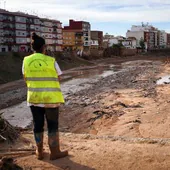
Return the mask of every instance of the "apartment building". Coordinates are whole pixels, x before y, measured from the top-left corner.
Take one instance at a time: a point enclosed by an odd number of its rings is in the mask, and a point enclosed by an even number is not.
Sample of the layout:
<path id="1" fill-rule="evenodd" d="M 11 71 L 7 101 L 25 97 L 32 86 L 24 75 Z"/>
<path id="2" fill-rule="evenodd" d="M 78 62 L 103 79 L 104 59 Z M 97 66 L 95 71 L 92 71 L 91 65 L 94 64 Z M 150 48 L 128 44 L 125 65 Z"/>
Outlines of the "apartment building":
<path id="1" fill-rule="evenodd" d="M 90 31 L 91 27 L 89 22 L 81 21 L 79 21 L 69 20 L 69 26 L 65 26 L 63 29 L 63 32 L 65 32 L 63 35 L 64 37 L 64 45 L 62 46 L 66 47 L 68 46 L 67 42 L 74 41 L 75 41 L 75 48 L 84 49 L 89 49 L 91 44 L 90 42 L 91 38 L 90 35 Z M 66 41 L 68 37 L 66 32 L 69 32 L 70 32 L 70 34 L 69 38 L 73 38 L 73 40 L 70 39 L 70 41 Z M 74 31 L 74 38 L 71 36 L 71 32 L 73 33 Z"/>
<path id="2" fill-rule="evenodd" d="M 39 35 L 44 37 L 46 41 L 47 46 L 47 50 L 54 51 L 61 51 L 63 42 L 62 39 L 62 29 L 61 22 L 57 20 L 52 20 L 44 18 L 40 18 L 36 16 L 31 15 L 19 12 L 11 12 L 4 10 L 0 9 L 0 52 L 6 52 L 10 51 L 19 52 L 27 52 L 31 50 L 30 43 L 31 42 L 30 37 L 32 32 L 36 32 Z"/>
<path id="3" fill-rule="evenodd" d="M 167 33 L 167 48 L 170 48 L 170 33 Z"/>
<path id="4" fill-rule="evenodd" d="M 83 50 L 84 43 L 84 39 L 82 30 L 67 30 L 63 29 L 63 47 L 64 49 L 75 50 Z"/>
<path id="5" fill-rule="evenodd" d="M 146 49 L 153 49 L 157 47 L 158 46 L 157 41 L 157 34 L 155 32 L 149 31 L 144 31 L 144 39 L 143 39 L 145 43 Z"/>
<path id="6" fill-rule="evenodd" d="M 140 47 L 140 43 L 141 39 L 143 39 L 145 43 L 146 49 L 152 49 L 157 47 L 158 45 L 158 29 L 152 26 L 152 25 L 147 24 L 143 24 L 141 25 L 133 25 L 130 30 L 127 31 L 126 36 L 127 38 L 131 37 L 135 37 L 136 39 L 137 47 Z"/>
<path id="7" fill-rule="evenodd" d="M 159 30 L 158 33 L 158 46 L 161 48 L 166 48 L 167 46 L 167 33 L 163 30 Z"/>
<path id="8" fill-rule="evenodd" d="M 103 32 L 101 31 L 91 31 L 91 48 L 94 48 L 101 49 L 103 45 Z"/>

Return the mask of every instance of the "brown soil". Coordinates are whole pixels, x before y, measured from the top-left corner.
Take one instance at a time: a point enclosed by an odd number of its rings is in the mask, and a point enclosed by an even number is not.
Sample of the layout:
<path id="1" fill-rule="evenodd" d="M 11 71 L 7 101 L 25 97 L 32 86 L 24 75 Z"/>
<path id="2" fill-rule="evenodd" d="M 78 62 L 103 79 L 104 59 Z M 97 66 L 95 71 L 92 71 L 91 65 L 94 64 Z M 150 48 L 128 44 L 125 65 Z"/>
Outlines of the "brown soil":
<path id="1" fill-rule="evenodd" d="M 160 77 L 169 73 L 170 69 L 170 64 L 161 62 L 154 59 L 150 61 L 136 61 L 123 63 L 122 67 L 126 69 L 106 78 L 102 78 L 99 82 L 92 84 L 91 88 L 69 95 L 66 99 L 66 105 L 61 108 L 60 123 L 61 148 L 69 150 L 69 156 L 65 158 L 54 161 L 49 161 L 49 151 L 47 143 L 47 135 L 45 135 L 44 147 L 45 151 L 45 159 L 41 161 L 37 160 L 35 155 L 22 156 L 16 158 L 17 164 L 27 169 L 44 170 L 48 169 L 53 170 L 124 170 L 168 170 L 170 166 L 170 154 L 169 150 L 170 144 L 170 118 L 169 114 L 170 106 L 170 87 L 168 84 L 162 85 L 156 85 L 156 80 Z M 35 146 L 32 132 L 27 131 L 22 133 L 16 144 L 11 146 L 15 148 L 32 148 Z M 1 147 L 9 147 L 9 145 L 1 145 Z M 106 63 L 112 61 L 107 59 Z"/>

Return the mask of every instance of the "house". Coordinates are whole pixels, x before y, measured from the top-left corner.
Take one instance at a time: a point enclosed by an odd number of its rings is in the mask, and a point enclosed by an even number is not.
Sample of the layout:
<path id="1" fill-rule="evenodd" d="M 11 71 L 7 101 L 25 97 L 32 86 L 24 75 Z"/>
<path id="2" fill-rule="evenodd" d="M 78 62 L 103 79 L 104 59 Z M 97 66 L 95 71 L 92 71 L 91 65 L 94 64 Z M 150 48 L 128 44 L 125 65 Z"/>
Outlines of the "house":
<path id="1" fill-rule="evenodd" d="M 95 30 L 91 31 L 91 48 L 93 48 L 102 49 L 103 43 L 103 32 L 101 31 L 93 31 Z"/>

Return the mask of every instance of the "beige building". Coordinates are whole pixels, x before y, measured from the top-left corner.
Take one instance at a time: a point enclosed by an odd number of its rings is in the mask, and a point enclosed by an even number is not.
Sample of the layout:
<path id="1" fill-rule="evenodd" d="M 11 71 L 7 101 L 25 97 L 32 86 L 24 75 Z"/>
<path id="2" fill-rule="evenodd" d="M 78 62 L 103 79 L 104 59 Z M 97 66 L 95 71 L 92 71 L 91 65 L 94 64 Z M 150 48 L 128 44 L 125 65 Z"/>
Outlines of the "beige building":
<path id="1" fill-rule="evenodd" d="M 63 29 L 63 49 L 79 50 L 83 50 L 84 40 L 83 36 L 83 32 L 80 30 L 67 30 Z"/>
<path id="2" fill-rule="evenodd" d="M 75 34 L 75 47 L 72 48 L 76 49 L 82 49 L 80 50 L 90 49 L 91 43 L 90 31 L 91 27 L 89 22 L 81 21 L 79 21 L 69 20 L 69 26 L 65 26 L 63 29 L 64 33 L 67 29 L 67 31 L 74 32 Z M 67 39 L 64 38 L 66 42 Z M 74 42 L 72 41 L 71 41 L 72 43 Z M 64 46 L 66 46 L 65 44 Z"/>

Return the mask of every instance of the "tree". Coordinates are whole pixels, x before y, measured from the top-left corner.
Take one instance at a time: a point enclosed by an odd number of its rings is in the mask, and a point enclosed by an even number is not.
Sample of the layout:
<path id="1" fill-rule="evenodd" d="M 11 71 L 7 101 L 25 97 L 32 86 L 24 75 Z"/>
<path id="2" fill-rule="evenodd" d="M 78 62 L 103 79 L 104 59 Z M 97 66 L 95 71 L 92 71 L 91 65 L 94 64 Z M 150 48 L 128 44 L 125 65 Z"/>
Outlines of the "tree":
<path id="1" fill-rule="evenodd" d="M 145 48 L 145 43 L 143 38 L 141 38 L 139 43 L 141 48 L 142 48 L 143 51 Z"/>
<path id="2" fill-rule="evenodd" d="M 118 48 L 119 49 L 124 47 L 122 43 L 122 42 L 117 43 L 119 44 L 114 44 L 113 43 L 112 48 Z"/>

